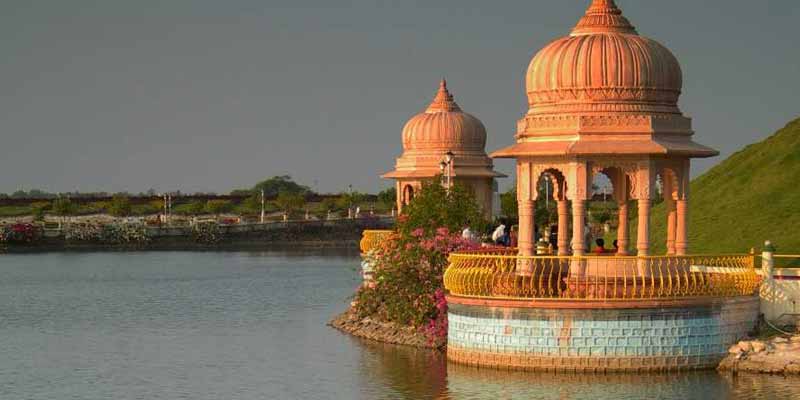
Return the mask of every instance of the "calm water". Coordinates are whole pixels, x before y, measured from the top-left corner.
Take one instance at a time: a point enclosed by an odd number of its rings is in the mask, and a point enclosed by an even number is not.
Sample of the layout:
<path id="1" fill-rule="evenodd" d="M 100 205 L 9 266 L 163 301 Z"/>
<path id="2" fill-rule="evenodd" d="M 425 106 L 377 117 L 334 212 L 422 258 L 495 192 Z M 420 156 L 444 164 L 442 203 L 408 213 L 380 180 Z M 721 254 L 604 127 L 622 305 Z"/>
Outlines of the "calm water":
<path id="1" fill-rule="evenodd" d="M 359 284 L 357 253 L 324 253 L 306 254 L 231 252 L 155 252 L 151 253 L 74 253 L 27 255 L 0 255 L 0 399 L 483 399 L 684 399 L 750 398 L 769 399 L 800 398 L 800 381 L 767 376 L 740 376 L 734 380 L 712 372 L 670 375 L 545 375 L 495 372 L 447 365 L 442 356 L 428 352 L 363 342 L 339 333 L 325 325 L 332 315 L 343 310 L 354 287 Z"/>

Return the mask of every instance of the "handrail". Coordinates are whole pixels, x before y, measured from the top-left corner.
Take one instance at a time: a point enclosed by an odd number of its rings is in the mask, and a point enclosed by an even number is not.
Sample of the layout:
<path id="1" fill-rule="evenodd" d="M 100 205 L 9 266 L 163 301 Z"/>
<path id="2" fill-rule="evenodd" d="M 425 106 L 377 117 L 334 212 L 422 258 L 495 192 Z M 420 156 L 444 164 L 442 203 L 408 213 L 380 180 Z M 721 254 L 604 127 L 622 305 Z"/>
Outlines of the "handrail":
<path id="1" fill-rule="evenodd" d="M 364 230 L 362 236 L 360 243 L 360 248 L 361 252 L 365 254 L 374 249 L 383 241 L 387 239 L 391 235 L 395 232 L 391 230 Z"/>
<path id="2" fill-rule="evenodd" d="M 646 257 L 624 256 L 522 256 L 502 254 L 476 254 L 454 253 L 449 256 L 450 264 L 444 275 L 444 284 L 449 293 L 460 297 L 511 299 L 601 299 L 605 301 L 621 301 L 720 296 L 725 297 L 755 294 L 761 278 L 755 272 L 753 255 L 650 256 Z"/>
<path id="3" fill-rule="evenodd" d="M 774 254 L 773 259 L 775 260 L 775 264 L 774 268 L 800 268 L 800 255 L 784 254 Z M 792 260 L 787 262 L 786 260 Z"/>

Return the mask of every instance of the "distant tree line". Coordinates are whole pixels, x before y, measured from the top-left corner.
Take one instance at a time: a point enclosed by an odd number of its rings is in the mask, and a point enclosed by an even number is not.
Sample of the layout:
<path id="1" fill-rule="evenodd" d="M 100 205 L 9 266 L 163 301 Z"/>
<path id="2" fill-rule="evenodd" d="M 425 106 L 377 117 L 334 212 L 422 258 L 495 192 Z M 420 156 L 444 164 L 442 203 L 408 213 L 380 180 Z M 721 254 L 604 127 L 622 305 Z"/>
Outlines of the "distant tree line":
<path id="1" fill-rule="evenodd" d="M 391 210 L 395 203 L 396 192 L 393 187 L 374 195 L 349 190 L 336 194 L 319 194 L 314 192 L 307 186 L 297 183 L 289 175 L 273 176 L 260 182 L 248 189 L 238 189 L 227 194 L 201 193 L 185 194 L 178 191 L 168 193 L 172 199 L 172 213 L 185 215 L 212 214 L 218 215 L 224 213 L 255 214 L 261 212 L 262 194 L 266 212 L 282 211 L 292 215 L 302 211 L 311 212 L 321 217 L 330 212 L 336 212 L 367 206 L 385 211 Z M 27 191 L 19 190 L 9 195 L 0 193 L 0 217 L 4 214 L 2 207 L 13 207 L 5 215 L 30 214 L 40 216 L 45 214 L 68 215 L 86 214 L 100 212 L 118 216 L 141 215 L 160 212 L 164 206 L 163 194 L 159 194 L 153 189 L 136 194 L 125 192 L 112 193 L 106 192 L 74 192 L 52 193 L 37 189 Z M 311 202 L 314 206 L 308 207 Z"/>

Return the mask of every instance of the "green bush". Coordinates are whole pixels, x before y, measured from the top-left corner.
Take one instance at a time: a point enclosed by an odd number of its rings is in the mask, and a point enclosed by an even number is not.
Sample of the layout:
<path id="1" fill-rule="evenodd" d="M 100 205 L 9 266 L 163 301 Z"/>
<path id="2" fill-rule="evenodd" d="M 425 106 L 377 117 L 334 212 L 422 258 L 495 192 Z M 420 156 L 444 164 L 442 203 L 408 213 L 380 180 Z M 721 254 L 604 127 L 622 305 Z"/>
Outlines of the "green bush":
<path id="1" fill-rule="evenodd" d="M 177 205 L 173 207 L 173 213 L 180 215 L 197 215 L 201 214 L 205 212 L 205 204 L 200 201 L 193 201 L 188 203 Z"/>
<path id="2" fill-rule="evenodd" d="M 108 208 L 108 213 L 113 216 L 118 217 L 125 217 L 131 215 L 132 211 L 132 207 L 129 199 L 127 196 L 115 195 L 112 199 L 110 204 Z"/>
<path id="3" fill-rule="evenodd" d="M 33 209 L 29 206 L 2 206 L 0 209 L 0 217 L 15 217 L 19 216 L 30 215 Z"/>
<path id="4" fill-rule="evenodd" d="M 278 196 L 274 202 L 277 207 L 281 210 L 289 214 L 294 213 L 302 209 L 305 205 L 305 199 L 303 195 L 297 193 L 281 192 Z"/>
<path id="5" fill-rule="evenodd" d="M 53 213 L 59 216 L 68 216 L 74 214 L 77 210 L 76 205 L 68 198 L 59 198 L 53 201 L 52 209 Z"/>
<path id="6" fill-rule="evenodd" d="M 460 184 L 456 184 L 448 191 L 437 183 L 424 183 L 421 190 L 408 205 L 404 207 L 398 226 L 402 235 L 407 236 L 417 229 L 422 229 L 426 238 L 433 235 L 437 228 L 445 228 L 452 232 L 460 232 L 466 225 L 475 228 L 486 226 L 487 222 L 473 194 Z"/>
<path id="7" fill-rule="evenodd" d="M 230 211 L 232 208 L 232 202 L 225 200 L 208 200 L 206 203 L 204 208 L 205 212 L 216 215 Z"/>

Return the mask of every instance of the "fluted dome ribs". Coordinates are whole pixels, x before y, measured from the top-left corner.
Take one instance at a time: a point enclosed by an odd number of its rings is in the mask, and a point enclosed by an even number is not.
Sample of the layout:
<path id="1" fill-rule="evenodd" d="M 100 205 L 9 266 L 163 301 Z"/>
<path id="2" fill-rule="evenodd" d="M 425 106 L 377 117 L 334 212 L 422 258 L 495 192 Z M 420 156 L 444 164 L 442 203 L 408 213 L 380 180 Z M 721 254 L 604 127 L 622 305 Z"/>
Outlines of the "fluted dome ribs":
<path id="1" fill-rule="evenodd" d="M 657 42 L 639 35 L 612 0 L 594 0 L 570 35 L 556 40 L 537 53 L 530 64 L 526 80 L 529 103 L 532 112 L 552 113 L 565 108 L 575 110 L 577 103 L 594 103 L 597 110 L 597 103 L 616 104 L 615 109 L 621 112 L 620 105 L 636 105 L 636 111 L 678 112 L 677 103 L 682 87 L 682 73 L 678 61 L 669 50 Z"/>
<path id="2" fill-rule="evenodd" d="M 456 102 L 447 87 L 446 81 L 443 79 L 433 100 L 423 113 L 417 114 L 406 123 L 402 133 L 404 150 L 432 151 L 453 150 L 476 151 L 483 152 L 486 141 L 486 129 L 480 120 L 470 114 L 463 112 Z"/>

